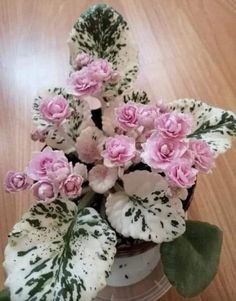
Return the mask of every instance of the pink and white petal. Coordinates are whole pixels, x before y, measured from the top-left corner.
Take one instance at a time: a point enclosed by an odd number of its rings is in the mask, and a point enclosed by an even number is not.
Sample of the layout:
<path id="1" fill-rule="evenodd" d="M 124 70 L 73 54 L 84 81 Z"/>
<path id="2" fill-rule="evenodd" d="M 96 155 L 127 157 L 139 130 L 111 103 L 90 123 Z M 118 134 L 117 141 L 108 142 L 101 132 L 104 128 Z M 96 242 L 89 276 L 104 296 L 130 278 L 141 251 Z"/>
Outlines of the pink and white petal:
<path id="1" fill-rule="evenodd" d="M 84 99 L 82 100 L 87 102 L 90 109 L 91 110 L 96 110 L 100 108 L 101 108 L 102 105 L 100 100 L 98 98 L 88 95 L 84 96 L 82 96 L 81 99 Z"/>
<path id="2" fill-rule="evenodd" d="M 135 195 L 142 198 L 155 191 L 162 190 L 167 191 L 165 192 L 169 191 L 168 184 L 168 182 L 160 175 L 154 172 L 150 172 L 145 170 L 139 170 L 126 174 L 124 174 L 122 178 L 125 192 L 130 196 Z"/>
<path id="3" fill-rule="evenodd" d="M 114 186 L 116 181 L 118 177 L 118 173 L 117 168 L 107 168 L 106 166 L 99 164 L 94 167 L 90 170 L 88 180 L 89 178 L 89 184 L 92 189 L 96 192 L 102 194 L 106 192 Z"/>
<path id="4" fill-rule="evenodd" d="M 74 174 L 82 176 L 85 180 L 88 178 L 88 173 L 87 166 L 84 164 L 80 163 L 76 163 L 73 169 L 73 172 Z"/>

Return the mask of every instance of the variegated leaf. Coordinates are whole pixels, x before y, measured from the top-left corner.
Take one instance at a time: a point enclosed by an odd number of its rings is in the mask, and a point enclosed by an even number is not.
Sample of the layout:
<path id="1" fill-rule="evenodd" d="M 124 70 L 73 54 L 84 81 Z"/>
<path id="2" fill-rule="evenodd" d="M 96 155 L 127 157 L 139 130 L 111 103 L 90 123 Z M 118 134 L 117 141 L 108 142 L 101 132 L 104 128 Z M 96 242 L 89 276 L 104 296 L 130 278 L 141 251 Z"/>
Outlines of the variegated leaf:
<path id="1" fill-rule="evenodd" d="M 33 107 L 33 119 L 34 125 L 42 130 L 48 130 L 48 136 L 47 134 L 46 144 L 56 149 L 62 150 L 68 153 L 74 151 L 74 143 L 76 139 L 80 134 L 83 129 L 90 125 L 93 125 L 93 122 L 91 118 L 91 112 L 88 105 L 86 101 L 81 101 L 80 99 L 76 98 L 69 94 L 62 88 L 52 88 L 54 89 L 49 89 L 44 92 L 34 100 Z M 40 103 L 44 97 L 53 96 L 57 95 L 62 95 L 68 101 L 70 108 L 72 112 L 71 116 L 61 125 L 60 130 L 56 129 L 52 124 L 44 120 L 41 115 L 39 109 Z"/>
<path id="2" fill-rule="evenodd" d="M 11 301 L 58 301 L 75 300 L 88 301 L 93 299 L 96 295 L 106 284 L 105 279 L 109 274 L 115 253 L 116 236 L 114 232 L 93 208 L 85 208 L 78 212 L 78 208 L 73 202 L 69 201 L 64 202 L 58 199 L 54 202 L 49 204 L 40 203 L 32 207 L 29 212 L 24 215 L 21 221 L 14 226 L 13 230 L 10 234 L 8 244 L 5 251 L 5 261 L 4 265 L 8 276 L 5 285 L 10 289 L 11 297 Z"/>
<path id="3" fill-rule="evenodd" d="M 124 90 L 130 87 L 131 82 L 136 78 L 138 70 L 138 56 L 135 44 L 131 35 L 130 36 L 129 27 L 123 17 L 107 4 L 98 4 L 91 7 L 85 12 L 80 17 L 74 25 L 68 41 L 70 52 L 70 60 L 72 65 L 74 65 L 75 58 L 80 53 L 84 52 L 89 54 L 94 57 L 107 59 L 111 63 L 113 64 L 113 68 L 119 72 L 121 76 L 121 79 L 118 84 L 108 85 L 107 90 L 113 91 L 113 95 L 122 94 Z"/>
<path id="4" fill-rule="evenodd" d="M 123 97 L 123 101 L 126 103 L 130 101 L 137 102 L 135 103 L 147 104 L 151 101 L 150 100 L 148 97 L 146 92 L 144 91 L 139 91 L 135 92 L 133 91 L 132 93 L 124 95 Z"/>
<path id="5" fill-rule="evenodd" d="M 106 204 L 106 213 L 109 221 L 116 231 L 126 237 L 131 237 L 135 239 L 141 239 L 147 241 L 152 241 L 156 243 L 160 243 L 166 241 L 171 241 L 184 233 L 185 229 L 185 214 L 183 209 L 181 200 L 179 198 L 170 196 L 170 192 L 166 181 L 160 176 L 155 173 L 144 171 L 136 171 L 124 176 L 124 187 L 126 192 L 122 191 L 111 194 L 108 196 Z"/>
<path id="6" fill-rule="evenodd" d="M 189 113 L 193 116 L 194 122 L 194 127 L 192 132 L 188 137 L 205 140 L 216 154 L 217 155 L 226 151 L 231 145 L 231 141 L 234 136 L 236 136 L 236 114 L 230 111 L 225 111 L 219 108 L 214 107 L 210 106 L 203 102 L 199 100 L 189 99 L 178 99 L 169 105 L 170 110 L 185 113 Z"/>

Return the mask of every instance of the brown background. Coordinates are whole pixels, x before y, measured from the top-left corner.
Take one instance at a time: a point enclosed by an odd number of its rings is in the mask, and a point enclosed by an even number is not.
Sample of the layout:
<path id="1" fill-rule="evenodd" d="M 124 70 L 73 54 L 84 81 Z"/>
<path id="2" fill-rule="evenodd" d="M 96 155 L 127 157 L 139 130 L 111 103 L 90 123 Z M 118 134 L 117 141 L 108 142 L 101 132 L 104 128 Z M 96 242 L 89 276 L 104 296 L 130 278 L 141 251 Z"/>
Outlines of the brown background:
<path id="1" fill-rule="evenodd" d="M 155 0 L 136 1 L 132 0 L 115 0 L 106 2 L 112 5 L 126 17 L 139 47 L 141 70 L 139 85 L 146 90 L 154 100 L 163 99 L 167 101 L 183 97 L 191 97 L 206 100 L 210 104 L 236 111 L 236 58 L 236 0 L 188 0 Z M 31 128 L 31 107 L 33 98 L 41 88 L 64 84 L 68 73 L 68 52 L 66 41 L 73 23 L 81 12 L 96 1 L 30 0 L 0 0 L 0 118 L 0 162 L 1 180 L 9 169 L 22 170 L 30 159 L 32 151 L 41 147 L 30 141 L 29 136 Z M 235 176 L 236 170 L 236 147 L 217 160 L 217 167 L 211 175 L 200 176 L 194 202 L 190 211 L 190 218 L 206 221 L 219 225 L 224 231 L 224 242 L 219 271 L 211 285 L 198 297 L 191 299 L 195 301 L 236 301 L 236 242 L 235 238 L 236 224 Z M 7 195 L 0 187 L 0 240 L 1 250 L 0 257 L 2 262 L 8 233 L 14 224 L 29 206 L 31 197 L 28 192 Z M 173 288 L 160 300 L 165 301 L 189 300 L 178 296 Z M 2 287 L 4 281 L 3 270 L 1 267 L 0 281 Z"/>

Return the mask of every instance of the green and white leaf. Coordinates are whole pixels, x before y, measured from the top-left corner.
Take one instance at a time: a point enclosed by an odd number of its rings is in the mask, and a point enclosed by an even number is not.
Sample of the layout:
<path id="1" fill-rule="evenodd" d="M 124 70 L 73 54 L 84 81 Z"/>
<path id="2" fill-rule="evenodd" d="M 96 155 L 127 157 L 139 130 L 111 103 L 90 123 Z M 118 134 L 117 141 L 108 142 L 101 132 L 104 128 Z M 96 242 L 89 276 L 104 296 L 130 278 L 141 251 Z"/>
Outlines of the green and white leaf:
<path id="1" fill-rule="evenodd" d="M 174 241 L 169 243 L 163 243 L 160 250 L 162 262 L 164 267 L 164 271 L 169 281 L 176 288 L 179 293 L 185 297 L 194 297 L 203 291 L 210 283 L 213 279 L 217 271 L 219 262 L 222 242 L 222 231 L 216 226 L 197 221 L 186 221 L 186 232 Z"/>
<path id="2" fill-rule="evenodd" d="M 170 192 L 166 180 L 162 177 L 153 172 L 143 171 L 135 171 L 135 172 L 128 174 L 123 177 L 125 191 L 120 191 L 109 195 L 106 204 L 106 211 L 107 217 L 113 228 L 119 233 L 126 237 L 131 237 L 135 239 L 141 239 L 147 241 L 152 241 L 156 243 L 160 243 L 164 241 L 171 241 L 184 233 L 185 229 L 185 214 L 183 209 L 181 200 L 178 198 L 170 196 Z"/>
<path id="3" fill-rule="evenodd" d="M 132 91 L 131 93 L 127 94 L 126 93 L 123 97 L 123 101 L 126 103 L 130 101 L 131 101 L 142 104 L 147 104 L 151 101 L 150 100 L 148 97 L 146 92 L 144 91 Z"/>
<path id="4" fill-rule="evenodd" d="M 132 37 L 128 26 L 122 15 L 115 11 L 113 8 L 106 4 L 99 4 L 92 6 L 82 14 L 73 27 L 68 42 L 70 53 L 70 61 L 73 67 L 76 58 L 78 54 L 84 52 L 89 54 L 94 57 L 107 59 L 120 74 L 121 78 L 118 84 L 108 85 L 107 90 L 113 91 L 113 95 L 121 94 L 130 87 L 131 82 L 136 79 L 138 70 L 138 54 L 136 45 Z"/>
<path id="5" fill-rule="evenodd" d="M 193 116 L 194 122 L 194 127 L 192 132 L 188 137 L 199 139 L 206 141 L 217 155 L 226 151 L 231 145 L 232 138 L 236 136 L 236 114 L 230 111 L 225 111 L 219 108 L 214 107 L 210 106 L 203 102 L 199 100 L 189 99 L 178 99 L 169 105 L 170 110 L 185 113 L 189 113 Z"/>
<path id="6" fill-rule="evenodd" d="M 8 275 L 5 284 L 9 288 L 11 295 L 11 301 L 58 301 L 75 300 L 88 301 L 93 299 L 97 294 L 106 284 L 106 277 L 108 277 L 115 253 L 116 236 L 115 233 L 93 208 L 85 208 L 78 212 L 78 208 L 73 202 L 69 201 L 64 202 L 58 199 L 54 202 L 49 204 L 40 203 L 33 206 L 28 213 L 25 214 L 20 222 L 15 225 L 9 236 L 9 240 L 5 252 L 5 259 L 4 266 Z"/>
<path id="7" fill-rule="evenodd" d="M 36 128 L 38 128 L 41 130 L 48 130 L 48 136 L 47 134 L 46 144 L 51 147 L 57 149 L 65 151 L 67 153 L 73 152 L 75 150 L 74 143 L 79 136 L 82 130 L 88 126 L 94 125 L 91 116 L 91 112 L 88 105 L 86 101 L 82 101 L 68 93 L 62 88 L 53 88 L 45 91 L 39 96 L 34 100 L 33 107 L 33 122 Z M 71 116 L 64 122 L 59 130 L 54 127 L 52 123 L 45 121 L 42 117 L 39 110 L 40 104 L 43 98 L 57 95 L 62 95 L 68 101 L 70 108 L 72 112 Z"/>

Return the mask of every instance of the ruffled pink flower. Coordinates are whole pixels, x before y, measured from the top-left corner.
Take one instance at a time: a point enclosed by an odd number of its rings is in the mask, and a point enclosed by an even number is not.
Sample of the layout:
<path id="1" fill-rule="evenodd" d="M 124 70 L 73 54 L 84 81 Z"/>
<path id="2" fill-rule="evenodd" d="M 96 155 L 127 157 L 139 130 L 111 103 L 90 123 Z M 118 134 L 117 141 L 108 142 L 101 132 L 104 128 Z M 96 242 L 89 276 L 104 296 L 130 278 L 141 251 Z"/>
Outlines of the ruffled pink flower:
<path id="1" fill-rule="evenodd" d="M 37 181 L 40 180 L 47 180 L 50 178 L 56 177 L 60 177 L 60 173 L 61 171 L 63 175 L 65 174 L 65 170 L 67 170 L 67 164 L 69 164 L 67 159 L 62 151 L 53 151 L 50 147 L 46 147 L 42 152 L 38 152 L 34 154 L 32 160 L 30 161 L 28 166 L 26 170 L 27 175 L 32 179 Z"/>
<path id="2" fill-rule="evenodd" d="M 78 54 L 75 60 L 75 64 L 74 65 L 75 69 L 79 69 L 83 67 L 88 65 L 88 64 L 92 62 L 93 59 L 92 58 L 89 54 L 83 52 Z"/>
<path id="3" fill-rule="evenodd" d="M 192 119 L 191 115 L 180 113 L 170 112 L 172 113 L 167 113 L 160 115 L 160 117 L 156 120 L 155 125 L 156 128 L 163 137 L 172 139 L 176 138 L 180 139 L 183 138 L 191 132 L 192 126 Z"/>
<path id="4" fill-rule="evenodd" d="M 62 121 L 69 117 L 71 113 L 68 102 L 67 101 L 63 96 L 54 96 L 52 97 L 48 97 L 44 99 L 41 101 L 39 109 L 43 119 L 54 124 L 58 125 L 62 123 Z"/>
<path id="5" fill-rule="evenodd" d="M 88 66 L 89 69 L 92 75 L 92 78 L 99 81 L 106 81 L 110 79 L 112 72 L 112 66 L 107 60 L 103 59 L 99 58 L 101 59 L 96 59 L 91 62 Z"/>
<path id="6" fill-rule="evenodd" d="M 157 118 L 159 115 L 158 109 L 157 106 L 151 105 L 141 105 L 138 107 L 137 114 L 137 119 L 140 126 L 141 124 L 144 128 L 149 130 L 154 128 L 154 122 Z"/>
<path id="7" fill-rule="evenodd" d="M 114 137 L 106 138 L 105 149 L 102 153 L 102 155 L 104 159 L 104 164 L 108 167 L 118 166 L 122 166 L 129 162 L 132 158 L 134 158 L 136 154 L 135 141 L 134 139 L 123 135 L 117 135 Z"/>
<path id="8" fill-rule="evenodd" d="M 46 180 L 41 180 L 37 182 L 32 186 L 33 195 L 40 201 L 51 202 L 55 200 L 58 194 L 58 191 L 54 184 Z"/>
<path id="9" fill-rule="evenodd" d="M 48 178 L 54 183 L 58 183 L 58 184 L 66 178 L 71 173 L 72 169 L 66 158 L 66 161 L 65 158 L 62 158 L 57 160 L 50 165 L 50 168 L 48 168 L 47 173 Z"/>
<path id="10" fill-rule="evenodd" d="M 194 185 L 198 171 L 198 170 L 194 168 L 185 160 L 178 160 L 178 161 L 174 163 L 167 169 L 166 173 L 169 180 L 172 185 L 183 188 L 188 188 Z"/>
<path id="11" fill-rule="evenodd" d="M 5 190 L 8 192 L 14 192 L 24 190 L 28 188 L 29 188 L 30 184 L 27 175 L 23 172 L 19 172 L 9 171 L 6 176 L 4 184 L 5 184 Z"/>
<path id="12" fill-rule="evenodd" d="M 141 157 L 146 164 L 155 169 L 159 169 L 164 170 L 172 163 L 177 159 L 181 158 L 183 154 L 187 151 L 188 147 L 186 143 L 176 140 L 172 140 L 164 138 L 156 133 L 153 133 L 147 140 L 145 144 L 143 144 L 143 149 L 145 150 L 141 153 Z"/>
<path id="13" fill-rule="evenodd" d="M 97 93 L 101 90 L 102 85 L 101 81 L 96 79 L 92 76 L 92 72 L 87 68 L 89 67 L 85 67 L 79 71 L 73 72 L 70 76 L 68 80 L 68 83 L 70 87 L 71 91 L 71 93 L 77 96 L 89 95 L 93 95 Z"/>
<path id="14" fill-rule="evenodd" d="M 62 195 L 73 198 L 81 195 L 82 189 L 83 178 L 79 175 L 75 174 L 70 174 L 61 184 L 59 188 Z"/>
<path id="15" fill-rule="evenodd" d="M 92 189 L 96 192 L 102 194 L 104 193 L 113 187 L 118 177 L 118 173 L 117 168 L 109 168 L 103 165 L 96 165 L 90 170 L 89 175 L 89 184 Z"/>
<path id="16" fill-rule="evenodd" d="M 196 168 L 200 171 L 204 172 L 208 172 L 214 165 L 214 154 L 211 149 L 207 142 L 206 142 L 202 140 L 190 140 L 189 144 L 190 146 L 190 150 L 192 151 L 194 158 L 194 164 Z"/>
<path id="17" fill-rule="evenodd" d="M 116 110 L 116 116 L 119 126 L 125 130 L 129 130 L 137 127 L 138 125 L 137 110 L 138 112 L 137 105 L 134 103 L 130 102 L 119 106 Z"/>

